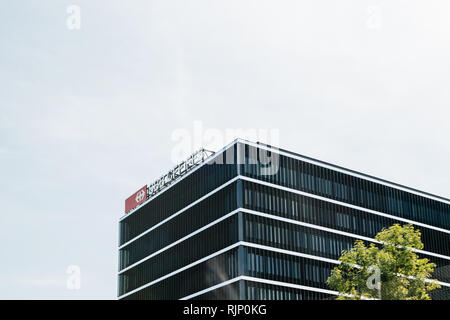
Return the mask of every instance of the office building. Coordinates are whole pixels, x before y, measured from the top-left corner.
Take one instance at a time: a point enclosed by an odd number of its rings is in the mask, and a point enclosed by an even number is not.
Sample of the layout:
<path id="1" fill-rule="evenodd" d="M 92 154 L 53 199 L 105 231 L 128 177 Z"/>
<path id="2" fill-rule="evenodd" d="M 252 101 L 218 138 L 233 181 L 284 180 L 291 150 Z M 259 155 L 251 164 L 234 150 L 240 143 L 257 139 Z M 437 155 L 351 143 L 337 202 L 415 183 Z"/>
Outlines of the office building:
<path id="1" fill-rule="evenodd" d="M 144 187 L 128 201 L 128 212 L 119 220 L 119 257 L 118 298 L 123 299 L 333 299 L 337 296 L 325 283 L 342 250 L 350 248 L 357 238 L 369 243 L 382 228 L 398 223 L 402 224 L 411 223 L 421 231 L 425 248 L 417 253 L 438 265 L 434 276 L 443 287 L 432 292 L 432 299 L 450 299 L 450 200 L 271 146 L 238 139 L 221 150 L 198 161 L 179 166 L 152 185 Z M 132 201 L 138 206 L 133 208 Z"/>

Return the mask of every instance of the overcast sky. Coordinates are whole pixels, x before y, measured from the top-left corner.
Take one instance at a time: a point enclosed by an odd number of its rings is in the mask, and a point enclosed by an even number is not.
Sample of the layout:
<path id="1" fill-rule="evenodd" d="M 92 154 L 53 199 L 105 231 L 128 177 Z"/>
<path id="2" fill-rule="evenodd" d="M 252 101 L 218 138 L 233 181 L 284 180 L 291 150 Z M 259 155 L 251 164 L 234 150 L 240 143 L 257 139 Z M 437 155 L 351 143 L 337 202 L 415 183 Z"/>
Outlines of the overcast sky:
<path id="1" fill-rule="evenodd" d="M 64 1 L 1 1 L 0 8 L 0 240 L 0 298 L 63 299 L 116 299 L 118 220 L 123 213 L 125 198 L 172 167 L 176 132 L 193 132 L 196 125 L 225 134 L 226 130 L 277 130 L 280 147 L 446 197 L 450 197 L 450 2 L 446 0 L 263 1 L 259 0 L 120 1 L 80 0 Z M 79 290 L 69 290 L 66 285 L 69 265 L 80 266 L 81 286 Z M 81 8 L 80 29 L 70 29 L 67 24 L 69 4 Z"/>

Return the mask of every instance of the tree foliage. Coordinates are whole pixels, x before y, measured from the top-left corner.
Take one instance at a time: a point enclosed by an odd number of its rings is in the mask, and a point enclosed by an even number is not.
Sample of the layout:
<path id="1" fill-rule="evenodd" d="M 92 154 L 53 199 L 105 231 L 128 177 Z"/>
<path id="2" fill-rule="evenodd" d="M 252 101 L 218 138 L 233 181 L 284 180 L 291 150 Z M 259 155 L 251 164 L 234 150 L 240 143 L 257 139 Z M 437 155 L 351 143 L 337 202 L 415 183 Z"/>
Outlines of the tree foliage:
<path id="1" fill-rule="evenodd" d="M 395 224 L 387 229 L 383 228 L 375 237 L 379 244 L 370 243 L 367 247 L 362 240 L 357 240 L 350 250 L 343 250 L 339 259 L 340 264 L 333 269 L 327 283 L 330 287 L 340 293 L 338 299 L 380 298 L 384 300 L 430 300 L 429 292 L 440 287 L 437 281 L 430 279 L 436 265 L 425 258 L 419 258 L 414 249 L 423 249 L 423 244 L 421 240 L 421 233 L 410 224 L 402 226 Z M 367 283 L 374 283 L 377 279 L 374 269 L 379 271 L 380 287 L 375 288 Z"/>

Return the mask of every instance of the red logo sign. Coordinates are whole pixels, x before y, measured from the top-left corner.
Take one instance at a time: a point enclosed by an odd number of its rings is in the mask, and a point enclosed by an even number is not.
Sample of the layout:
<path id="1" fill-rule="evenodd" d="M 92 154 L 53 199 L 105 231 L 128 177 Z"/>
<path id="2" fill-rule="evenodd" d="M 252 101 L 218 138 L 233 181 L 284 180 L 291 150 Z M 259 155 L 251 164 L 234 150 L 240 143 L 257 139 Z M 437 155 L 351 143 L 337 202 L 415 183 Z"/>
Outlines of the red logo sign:
<path id="1" fill-rule="evenodd" d="M 128 198 L 125 201 L 125 213 L 127 213 L 142 203 L 147 199 L 147 186 L 145 185 L 132 195 Z"/>

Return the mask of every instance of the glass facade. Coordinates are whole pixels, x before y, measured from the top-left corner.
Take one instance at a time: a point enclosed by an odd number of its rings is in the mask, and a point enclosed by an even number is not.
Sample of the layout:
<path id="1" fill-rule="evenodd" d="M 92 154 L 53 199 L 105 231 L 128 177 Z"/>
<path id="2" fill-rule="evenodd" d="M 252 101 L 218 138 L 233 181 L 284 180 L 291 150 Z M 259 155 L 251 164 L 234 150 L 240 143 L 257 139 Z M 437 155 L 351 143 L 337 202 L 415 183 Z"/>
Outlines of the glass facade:
<path id="1" fill-rule="evenodd" d="M 171 299 L 181 299 L 191 294 L 224 282 L 238 276 L 238 250 L 234 249 L 201 263 L 181 272 L 177 273 L 150 286 L 144 288 L 123 298 L 125 300 L 135 300 L 150 299 L 154 300 Z M 235 292 L 231 298 L 238 299 L 238 292 Z"/>
<path id="2" fill-rule="evenodd" d="M 265 162 L 260 159 L 263 154 L 278 155 L 275 150 L 260 152 L 263 146 L 238 140 L 206 164 L 201 166 L 130 214 L 119 221 L 119 260 L 118 299 L 258 299 L 283 300 L 334 299 L 336 295 L 325 283 L 342 251 L 351 247 L 356 239 L 363 237 L 368 244 L 382 228 L 397 223 L 404 224 L 404 218 L 419 223 L 424 249 L 418 254 L 437 264 L 434 277 L 445 284 L 433 293 L 433 299 L 450 299 L 450 201 L 411 190 L 370 178 L 284 151 L 276 160 L 278 170 L 273 174 L 264 174 Z"/>
<path id="3" fill-rule="evenodd" d="M 247 181 L 243 181 L 244 190 L 243 199 L 243 207 L 252 210 L 307 223 L 325 227 L 366 237 L 373 238 L 384 227 L 389 227 L 395 223 L 404 224 L 403 222 L 394 218 L 390 218 L 374 214 L 321 200 L 300 195 L 290 192 Z M 434 253 L 442 254 L 450 256 L 450 234 L 424 227 L 420 227 L 425 250 Z"/>
<path id="4" fill-rule="evenodd" d="M 194 262 L 212 254 L 232 244 L 237 242 L 237 224 L 236 215 L 229 218 L 184 241 L 133 267 L 119 274 L 119 296 L 166 275 Z"/>
<path id="5" fill-rule="evenodd" d="M 281 186 L 299 190 L 346 203 L 381 212 L 446 229 L 450 229 L 450 204 L 420 196 L 357 177 L 283 155 L 279 155 L 277 173 L 272 175 L 261 175 L 261 169 L 262 165 L 259 156 L 260 152 L 257 148 L 249 145 L 242 146 L 245 163 L 241 165 L 243 175 Z"/>
<path id="6" fill-rule="evenodd" d="M 239 286 L 243 287 L 244 296 L 243 299 L 248 300 L 326 300 L 333 299 L 335 296 L 331 294 L 321 292 L 304 290 L 296 288 L 279 286 L 270 284 L 244 280 L 240 280 L 240 281 L 211 291 L 194 298 L 197 300 L 223 300 L 221 299 L 231 300 L 236 299 Z"/>
<path id="7" fill-rule="evenodd" d="M 121 270 L 129 266 L 167 246 L 224 216 L 237 208 L 236 195 L 236 183 L 233 183 L 176 216 L 154 230 L 154 232 L 149 232 L 119 250 L 120 262 L 119 270 Z"/>

